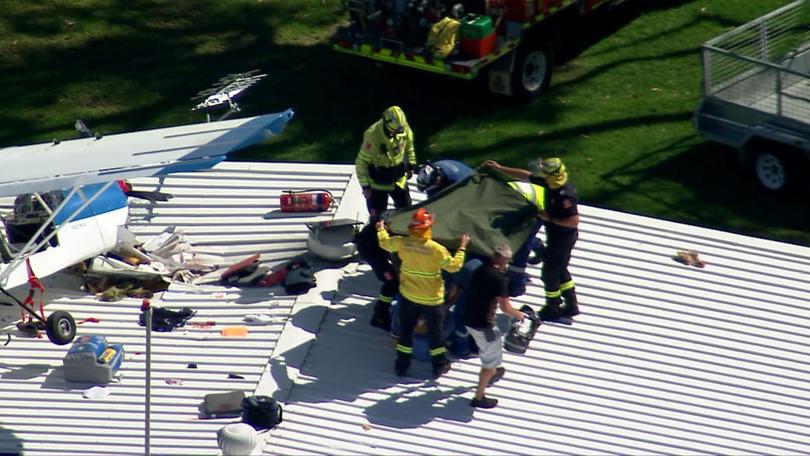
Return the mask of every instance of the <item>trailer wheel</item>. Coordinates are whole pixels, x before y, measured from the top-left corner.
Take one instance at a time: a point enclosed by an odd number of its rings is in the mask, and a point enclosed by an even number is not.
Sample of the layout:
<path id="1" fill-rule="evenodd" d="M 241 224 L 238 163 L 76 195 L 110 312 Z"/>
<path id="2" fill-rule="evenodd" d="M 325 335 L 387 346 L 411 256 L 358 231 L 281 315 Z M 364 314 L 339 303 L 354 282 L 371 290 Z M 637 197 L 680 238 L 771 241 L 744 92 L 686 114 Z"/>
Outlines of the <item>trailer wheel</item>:
<path id="1" fill-rule="evenodd" d="M 754 161 L 754 174 L 760 184 L 765 188 L 772 191 L 777 191 L 781 190 L 786 186 L 787 180 L 787 164 L 778 156 L 774 154 L 766 152 L 760 152 L 756 157 Z"/>
<path id="2" fill-rule="evenodd" d="M 797 153 L 787 153 L 783 151 L 769 151 L 761 150 L 756 152 L 751 163 L 751 170 L 754 177 L 761 187 L 768 191 L 775 193 L 786 193 L 797 188 L 802 181 L 807 169 L 807 161 L 802 159 Z"/>
<path id="3" fill-rule="evenodd" d="M 514 95 L 521 98 L 530 98 L 543 92 L 548 88 L 551 78 L 554 59 L 551 45 L 545 41 L 525 41 L 517 51 L 515 63 L 512 75 L 512 87 Z"/>
<path id="4" fill-rule="evenodd" d="M 48 316 L 46 326 L 46 335 L 51 342 L 57 345 L 65 345 L 73 341 L 76 334 L 76 323 L 70 313 L 62 311 L 54 311 Z"/>

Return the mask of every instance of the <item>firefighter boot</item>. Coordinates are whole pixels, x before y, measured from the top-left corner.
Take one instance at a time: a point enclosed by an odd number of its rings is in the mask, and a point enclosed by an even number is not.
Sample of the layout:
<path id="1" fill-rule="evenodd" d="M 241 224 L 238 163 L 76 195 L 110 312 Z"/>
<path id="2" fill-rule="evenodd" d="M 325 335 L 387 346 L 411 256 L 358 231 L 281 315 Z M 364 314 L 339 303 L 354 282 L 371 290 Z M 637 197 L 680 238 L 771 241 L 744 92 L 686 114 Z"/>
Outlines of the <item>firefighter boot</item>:
<path id="1" fill-rule="evenodd" d="M 562 307 L 562 315 L 566 317 L 574 317 L 580 313 L 578 306 L 578 303 L 574 287 L 562 292 L 562 298 L 564 299 L 564 303 Z"/>
<path id="2" fill-rule="evenodd" d="M 387 331 L 390 331 L 391 321 L 391 304 L 378 299 L 375 304 L 374 311 L 370 322 L 371 326 L 377 327 Z"/>
<path id="3" fill-rule="evenodd" d="M 394 367 L 396 375 L 400 377 L 404 376 L 409 368 L 411 359 L 410 355 L 401 352 L 397 352 L 397 356 Z"/>
<path id="4" fill-rule="evenodd" d="M 451 364 L 444 354 L 432 356 L 432 360 L 433 368 L 432 373 L 434 380 L 439 378 L 446 373 L 451 369 Z"/>
<path id="5" fill-rule="evenodd" d="M 541 309 L 538 313 L 538 317 L 544 321 L 550 321 L 557 320 L 563 316 L 563 312 L 560 306 L 562 300 L 558 297 L 556 298 L 547 298 L 546 303 Z"/>

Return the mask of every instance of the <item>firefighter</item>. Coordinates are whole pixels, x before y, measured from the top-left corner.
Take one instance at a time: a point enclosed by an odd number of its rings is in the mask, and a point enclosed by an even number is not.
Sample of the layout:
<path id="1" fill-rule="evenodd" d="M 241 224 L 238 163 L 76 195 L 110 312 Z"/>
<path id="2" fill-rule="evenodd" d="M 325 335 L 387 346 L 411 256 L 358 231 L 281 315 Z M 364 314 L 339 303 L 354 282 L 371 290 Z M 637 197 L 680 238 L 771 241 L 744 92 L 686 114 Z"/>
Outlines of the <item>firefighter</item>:
<path id="1" fill-rule="evenodd" d="M 416 166 L 416 161 L 412 131 L 401 108 L 397 106 L 391 106 L 384 111 L 381 119 L 374 123 L 365 131 L 362 145 L 355 163 L 357 178 L 362 188 L 368 210 L 371 217 L 379 217 L 387 208 L 389 194 L 393 200 L 395 209 L 411 206 L 411 200 L 406 180 L 411 177 Z"/>
<path id="2" fill-rule="evenodd" d="M 383 283 L 374 306 L 373 314 L 370 321 L 370 325 L 386 330 L 390 330 L 391 320 L 391 304 L 398 287 L 398 280 L 395 268 L 390 254 L 379 246 L 375 225 L 378 218 L 372 217 L 369 222 L 355 235 L 355 243 L 359 254 L 369 265 L 378 279 Z"/>
<path id="3" fill-rule="evenodd" d="M 537 210 L 537 220 L 529 232 L 527 238 L 515 254 L 506 272 L 508 280 L 508 293 L 511 298 L 524 295 L 529 278 L 526 270 L 527 264 L 539 264 L 543 260 L 544 246 L 541 240 L 537 238 L 537 234 L 544 224 L 541 215 L 545 208 L 546 202 L 546 194 L 545 187 L 537 183 L 531 182 L 526 182 L 530 176 L 529 172 L 516 172 L 523 171 L 512 168 L 503 167 L 493 160 L 484 161 L 483 166 L 503 173 L 510 177 L 518 179 L 507 183 L 530 202 Z"/>
<path id="4" fill-rule="evenodd" d="M 451 369 L 446 354 L 446 350 L 442 332 L 444 313 L 444 283 L 441 271 L 455 272 L 461 269 L 465 259 L 465 249 L 471 238 L 465 233 L 461 237 L 460 246 L 452 257 L 446 248 L 431 238 L 431 227 L 434 220 L 433 215 L 423 208 L 419 208 L 414 214 L 408 228 L 409 236 L 389 236 L 382 221 L 376 223 L 379 244 L 385 250 L 392 253 L 398 253 L 400 259 L 399 282 L 399 294 L 401 298 L 398 313 L 401 325 L 399 341 L 396 346 L 397 357 L 395 363 L 395 371 L 398 376 L 404 376 L 409 366 L 413 349 L 412 335 L 418 319 L 423 316 L 427 324 L 429 345 L 433 368 L 433 378 L 438 378 Z"/>
<path id="5" fill-rule="evenodd" d="M 546 226 L 546 242 L 543 259 L 542 279 L 544 283 L 546 302 L 538 314 L 542 320 L 553 320 L 563 317 L 572 317 L 580 314 L 575 289 L 575 284 L 568 269 L 572 250 L 578 238 L 579 215 L 577 207 L 578 201 L 576 189 L 568 179 L 566 167 L 558 157 L 544 159 L 540 158 L 530 163 L 530 170 L 503 166 L 494 161 L 485 161 L 485 166 L 492 168 L 518 179 L 542 186 L 546 189 L 544 199 L 544 208 L 540 211 L 539 216 Z"/>
<path id="6" fill-rule="evenodd" d="M 525 293 L 529 278 L 526 270 L 527 264 L 538 264 L 542 261 L 544 246 L 541 240 L 537 238 L 537 234 L 544 224 L 541 215 L 545 207 L 545 188 L 538 184 L 520 181 L 514 181 L 507 183 L 530 202 L 538 211 L 538 217 L 528 234 L 527 238 L 515 254 L 506 272 L 508 280 L 508 293 L 510 297 L 518 297 Z"/>

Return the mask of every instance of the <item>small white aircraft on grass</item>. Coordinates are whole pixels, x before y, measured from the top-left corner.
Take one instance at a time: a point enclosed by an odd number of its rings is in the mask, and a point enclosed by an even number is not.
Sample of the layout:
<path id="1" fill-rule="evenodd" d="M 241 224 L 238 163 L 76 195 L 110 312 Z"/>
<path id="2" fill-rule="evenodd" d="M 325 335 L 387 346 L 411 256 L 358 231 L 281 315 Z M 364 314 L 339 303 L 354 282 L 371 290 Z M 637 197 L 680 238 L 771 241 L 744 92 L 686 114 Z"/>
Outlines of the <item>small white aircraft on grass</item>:
<path id="1" fill-rule="evenodd" d="M 5 220 L 5 231 L 0 226 L 0 292 L 9 297 L 22 308 L 23 324 L 28 313 L 28 323 L 45 330 L 50 341 L 59 345 L 70 343 L 75 336 L 76 324 L 70 313 L 60 311 L 53 312 L 46 318 L 41 304 L 37 310 L 34 303 L 34 291 L 44 289 L 38 279 L 110 250 L 117 245 L 119 231 L 127 222 L 128 210 L 127 198 L 117 181 L 133 178 L 208 169 L 223 160 L 228 154 L 279 134 L 293 116 L 293 111 L 289 109 L 283 112 L 246 118 L 95 137 L 0 149 L 0 197 L 17 196 L 13 213 Z M 27 284 L 31 288 L 24 303 L 7 291 Z"/>

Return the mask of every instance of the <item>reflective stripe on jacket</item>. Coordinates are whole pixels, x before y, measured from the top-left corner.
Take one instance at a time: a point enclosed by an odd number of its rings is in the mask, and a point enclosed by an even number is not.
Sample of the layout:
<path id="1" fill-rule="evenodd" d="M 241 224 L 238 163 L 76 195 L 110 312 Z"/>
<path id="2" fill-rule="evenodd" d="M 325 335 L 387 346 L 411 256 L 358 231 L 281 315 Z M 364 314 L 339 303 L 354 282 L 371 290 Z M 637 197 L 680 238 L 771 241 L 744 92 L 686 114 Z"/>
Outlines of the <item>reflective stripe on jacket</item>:
<path id="1" fill-rule="evenodd" d="M 384 127 L 382 120 L 378 120 L 365 131 L 363 142 L 355 163 L 358 181 L 362 187 L 370 187 L 374 189 L 388 191 L 393 190 L 395 185 L 404 188 L 407 179 L 406 172 L 407 168 L 416 165 L 416 159 L 413 142 L 413 133 L 409 126 L 405 126 L 405 132 L 392 138 L 385 134 Z"/>
<path id="2" fill-rule="evenodd" d="M 399 292 L 407 299 L 418 304 L 433 306 L 442 304 L 444 300 L 444 283 L 441 273 L 442 269 L 451 272 L 459 271 L 464 262 L 465 256 L 465 249 L 459 249 L 452 257 L 446 248 L 432 239 L 423 240 L 410 236 L 390 236 L 385 229 L 379 229 L 377 233 L 380 247 L 389 252 L 396 252 L 401 260 L 399 279 L 400 278 Z"/>
<path id="3" fill-rule="evenodd" d="M 545 188 L 539 185 L 520 181 L 511 181 L 507 184 L 518 192 L 531 203 L 540 210 L 544 210 L 545 206 Z"/>

